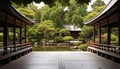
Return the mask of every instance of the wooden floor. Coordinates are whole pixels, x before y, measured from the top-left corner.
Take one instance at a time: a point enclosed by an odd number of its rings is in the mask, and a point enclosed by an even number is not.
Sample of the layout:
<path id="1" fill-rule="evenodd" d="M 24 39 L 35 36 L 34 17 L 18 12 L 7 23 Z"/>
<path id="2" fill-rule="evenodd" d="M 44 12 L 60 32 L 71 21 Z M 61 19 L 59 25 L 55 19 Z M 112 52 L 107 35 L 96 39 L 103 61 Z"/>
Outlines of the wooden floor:
<path id="1" fill-rule="evenodd" d="M 102 58 L 101 57 L 96 55 L 89 52 L 31 52 L 33 53 L 29 53 L 28 55 L 21 57 L 21 58 L 11 62 L 11 63 L 5 65 L 0 68 L 1 69 L 120 69 L 120 64 L 114 63 L 113 61 Z"/>

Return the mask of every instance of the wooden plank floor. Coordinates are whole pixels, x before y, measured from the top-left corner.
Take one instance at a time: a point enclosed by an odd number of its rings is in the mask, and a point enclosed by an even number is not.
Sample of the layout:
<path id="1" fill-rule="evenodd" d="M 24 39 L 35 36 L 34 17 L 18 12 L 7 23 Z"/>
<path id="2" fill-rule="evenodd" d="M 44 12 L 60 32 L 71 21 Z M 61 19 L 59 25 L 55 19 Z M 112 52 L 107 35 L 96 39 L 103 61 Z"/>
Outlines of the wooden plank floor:
<path id="1" fill-rule="evenodd" d="M 102 58 L 101 57 L 96 55 L 89 52 L 31 52 L 33 53 L 29 53 L 28 55 L 21 57 L 21 58 L 11 62 L 11 63 L 5 65 L 0 68 L 1 69 L 120 69 L 120 64 L 116 63 L 113 62 L 113 61 Z"/>

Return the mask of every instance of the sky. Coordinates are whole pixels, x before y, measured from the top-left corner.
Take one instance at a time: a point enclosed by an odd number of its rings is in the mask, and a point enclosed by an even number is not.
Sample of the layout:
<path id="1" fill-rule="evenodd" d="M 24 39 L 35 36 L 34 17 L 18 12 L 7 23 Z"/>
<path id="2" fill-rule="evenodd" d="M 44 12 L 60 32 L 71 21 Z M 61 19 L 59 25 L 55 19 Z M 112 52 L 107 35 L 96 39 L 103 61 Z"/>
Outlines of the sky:
<path id="1" fill-rule="evenodd" d="M 87 11 L 91 11 L 92 10 L 91 5 L 97 0 L 91 0 L 91 2 L 89 3 Z M 37 4 L 39 3 L 34 3 L 37 7 L 38 5 L 38 9 L 44 6 L 45 5 L 42 1 L 41 3 Z M 102 0 L 106 3 L 104 4 L 108 4 L 110 0 Z"/>
<path id="2" fill-rule="evenodd" d="M 38 9 L 44 6 L 45 6 L 44 2 L 37 3 L 33 2 L 34 5 L 38 6 Z"/>
<path id="3" fill-rule="evenodd" d="M 97 0 L 91 0 L 91 1 L 88 6 L 87 11 L 91 11 L 92 10 L 91 5 Z M 101 0 L 105 2 L 105 4 L 107 4 L 111 1 L 109 0 Z"/>

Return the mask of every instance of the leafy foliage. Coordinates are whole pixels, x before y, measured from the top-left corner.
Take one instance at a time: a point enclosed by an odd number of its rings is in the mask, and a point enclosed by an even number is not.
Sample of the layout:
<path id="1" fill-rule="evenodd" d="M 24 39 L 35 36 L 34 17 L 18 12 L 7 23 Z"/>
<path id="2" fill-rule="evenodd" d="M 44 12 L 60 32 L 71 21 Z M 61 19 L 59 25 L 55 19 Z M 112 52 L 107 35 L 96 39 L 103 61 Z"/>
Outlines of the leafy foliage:
<path id="1" fill-rule="evenodd" d="M 108 40 L 107 39 L 107 33 L 106 33 L 102 35 L 101 36 L 101 43 L 102 43 L 106 44 Z M 117 43 L 118 41 L 118 39 L 116 35 L 112 34 L 111 35 L 111 41 L 110 39 L 111 43 Z M 94 39 L 97 39 L 94 41 L 99 42 L 99 37 L 98 36 Z"/>
<path id="2" fill-rule="evenodd" d="M 86 44 L 80 44 L 82 45 L 78 46 L 78 48 L 84 51 L 88 51 L 87 50 L 88 45 Z"/>
<path id="3" fill-rule="evenodd" d="M 82 28 L 80 35 L 80 38 L 83 38 L 87 40 L 87 39 L 91 39 L 93 34 L 93 27 L 84 25 Z"/>
<path id="4" fill-rule="evenodd" d="M 105 7 L 105 3 L 101 0 L 96 0 L 93 4 L 92 6 L 93 10 L 89 12 L 87 16 L 84 17 L 84 21 L 85 21 L 89 19 L 90 19 L 96 15 Z"/>
<path id="5" fill-rule="evenodd" d="M 55 6 L 51 8 L 47 5 L 40 9 L 41 11 L 41 16 L 40 20 L 42 21 L 46 20 L 50 20 L 54 21 L 54 24 L 56 28 L 63 28 L 64 18 L 64 13 L 63 8 L 60 8 L 60 6 Z"/>
<path id="6" fill-rule="evenodd" d="M 59 36 L 60 37 L 55 37 L 55 42 L 60 43 L 64 42 L 63 41 L 63 37 Z"/>
<path id="7" fill-rule="evenodd" d="M 39 3 L 42 1 L 46 4 L 49 4 L 51 6 L 55 5 L 56 2 L 62 3 L 60 4 L 65 6 L 70 4 L 69 3 L 70 0 L 9 0 L 17 4 L 22 5 L 20 4 L 26 5 L 34 1 L 34 2 Z M 89 0 L 76 0 L 78 4 L 79 3 L 87 3 L 91 1 Z"/>
<path id="8" fill-rule="evenodd" d="M 29 5 L 25 6 L 20 6 L 14 3 L 12 3 L 12 7 L 13 5 L 21 14 L 22 12 L 22 15 L 31 19 L 35 19 L 35 13 L 32 8 L 29 7 Z"/>
<path id="9" fill-rule="evenodd" d="M 53 21 L 49 20 L 44 20 L 43 22 L 39 23 L 37 23 L 29 28 L 28 32 L 29 34 L 29 39 L 35 42 L 38 42 L 38 45 L 44 37 L 46 39 L 48 40 L 50 40 L 48 39 L 54 35 L 54 33 L 55 29 Z"/>
<path id="10" fill-rule="evenodd" d="M 78 4 L 76 0 L 70 0 L 70 6 L 69 4 L 68 9 L 65 14 L 65 22 L 68 24 L 74 24 L 75 26 L 82 27 L 83 25 L 83 17 L 87 14 L 86 7 L 87 9 L 87 5 L 85 4 Z"/>
<path id="11" fill-rule="evenodd" d="M 53 22 L 54 24 L 54 22 L 50 20 L 45 20 L 38 25 L 38 29 L 36 30 L 41 31 L 46 31 L 46 33 L 52 31 L 56 30 L 55 29 Z"/>
<path id="12" fill-rule="evenodd" d="M 95 9 L 100 6 L 105 6 L 105 5 L 104 1 L 101 0 L 97 0 L 93 3 L 92 7 L 95 11 Z"/>
<path id="13" fill-rule="evenodd" d="M 67 42 L 70 42 L 68 41 L 75 39 L 71 36 L 67 36 L 63 37 L 63 40 Z"/>
<path id="14" fill-rule="evenodd" d="M 66 29 L 61 29 L 59 32 L 65 35 L 70 35 L 70 32 Z"/>
<path id="15" fill-rule="evenodd" d="M 3 33 L 0 33 L 0 41 L 2 41 L 3 37 Z"/>

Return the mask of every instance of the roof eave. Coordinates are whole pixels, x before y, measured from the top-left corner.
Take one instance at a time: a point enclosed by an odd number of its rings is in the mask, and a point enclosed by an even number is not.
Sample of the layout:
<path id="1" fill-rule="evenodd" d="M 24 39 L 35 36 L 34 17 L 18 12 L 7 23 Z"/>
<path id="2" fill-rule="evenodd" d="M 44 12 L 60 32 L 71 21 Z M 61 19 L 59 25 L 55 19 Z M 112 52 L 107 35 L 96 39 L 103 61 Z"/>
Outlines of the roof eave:
<path id="1" fill-rule="evenodd" d="M 114 11 L 116 9 L 112 7 L 117 3 L 118 0 L 111 0 L 108 4 L 104 9 L 99 12 L 101 13 L 99 13 L 94 17 L 89 20 L 84 22 L 84 24 L 88 25 L 92 25 L 92 23 L 94 23 L 100 20 L 101 19 L 102 19 L 107 16 L 112 12 L 110 11 Z"/>

